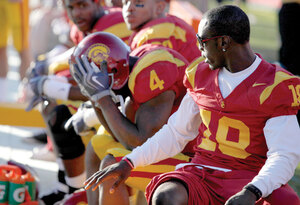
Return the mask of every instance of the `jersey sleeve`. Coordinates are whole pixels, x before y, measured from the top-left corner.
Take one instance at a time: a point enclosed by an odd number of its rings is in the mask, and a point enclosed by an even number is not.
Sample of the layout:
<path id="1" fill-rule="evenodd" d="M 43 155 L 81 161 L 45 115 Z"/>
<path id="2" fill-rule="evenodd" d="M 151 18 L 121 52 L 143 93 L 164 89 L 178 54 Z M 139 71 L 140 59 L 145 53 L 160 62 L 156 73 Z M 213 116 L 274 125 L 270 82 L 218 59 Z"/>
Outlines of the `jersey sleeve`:
<path id="1" fill-rule="evenodd" d="M 131 73 L 129 79 L 128 85 L 134 99 L 139 103 L 143 103 L 160 94 L 168 90 L 173 90 L 177 96 L 180 91 L 180 87 L 177 82 L 180 74 L 180 70 L 178 68 L 182 66 L 186 66 L 187 61 L 183 59 L 180 59 L 173 55 L 166 49 L 161 48 L 159 49 L 155 49 L 142 55 L 133 68 Z M 182 81 L 183 75 L 181 78 L 181 83 Z"/>
<path id="2" fill-rule="evenodd" d="M 275 73 L 273 82 L 264 87 L 264 89 L 260 92 L 259 99 L 259 104 L 264 107 L 266 111 L 270 113 L 271 117 L 276 117 L 282 115 L 296 115 L 300 107 L 300 78 L 291 74 L 281 69 L 275 71 Z"/>

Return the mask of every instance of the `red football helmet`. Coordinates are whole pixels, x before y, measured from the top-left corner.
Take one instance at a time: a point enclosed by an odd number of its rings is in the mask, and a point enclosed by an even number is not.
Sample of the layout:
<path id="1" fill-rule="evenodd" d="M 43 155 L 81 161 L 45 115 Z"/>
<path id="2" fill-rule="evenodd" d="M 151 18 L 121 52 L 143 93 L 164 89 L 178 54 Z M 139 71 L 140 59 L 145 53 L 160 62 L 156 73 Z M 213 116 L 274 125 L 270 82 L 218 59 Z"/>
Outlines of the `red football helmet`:
<path id="1" fill-rule="evenodd" d="M 129 57 L 130 49 L 121 39 L 114 35 L 110 33 L 104 32 L 97 32 L 89 35 L 84 38 L 77 46 L 73 52 L 70 61 L 71 64 L 76 63 L 75 57 L 79 57 L 82 55 L 86 55 L 89 61 L 95 63 L 99 68 L 102 61 L 105 60 L 107 63 L 107 67 L 108 73 L 112 73 L 114 82 L 113 83 L 112 89 L 117 90 L 122 88 L 126 83 L 128 79 L 129 75 Z"/>

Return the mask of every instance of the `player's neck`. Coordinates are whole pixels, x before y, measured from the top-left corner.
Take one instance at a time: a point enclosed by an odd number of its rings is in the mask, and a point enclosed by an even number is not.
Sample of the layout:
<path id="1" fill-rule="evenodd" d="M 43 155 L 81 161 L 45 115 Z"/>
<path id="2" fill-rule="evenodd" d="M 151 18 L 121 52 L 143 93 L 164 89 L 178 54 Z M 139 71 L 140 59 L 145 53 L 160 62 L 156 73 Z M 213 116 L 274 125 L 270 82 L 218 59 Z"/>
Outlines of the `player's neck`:
<path id="1" fill-rule="evenodd" d="M 247 68 L 254 62 L 256 57 L 249 44 L 248 42 L 247 44 L 235 46 L 235 48 L 230 50 L 225 61 L 226 61 L 226 66 L 225 66 L 227 70 L 233 73 L 241 71 Z"/>

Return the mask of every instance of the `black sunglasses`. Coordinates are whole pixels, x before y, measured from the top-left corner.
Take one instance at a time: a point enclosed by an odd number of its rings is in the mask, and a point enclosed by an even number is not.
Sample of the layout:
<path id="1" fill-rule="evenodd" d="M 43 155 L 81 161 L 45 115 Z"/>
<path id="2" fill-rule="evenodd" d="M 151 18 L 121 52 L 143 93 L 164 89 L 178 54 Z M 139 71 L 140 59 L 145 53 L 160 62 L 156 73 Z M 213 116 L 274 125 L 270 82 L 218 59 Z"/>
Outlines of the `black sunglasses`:
<path id="1" fill-rule="evenodd" d="M 220 36 L 216 36 L 209 38 L 203 38 L 198 35 L 198 34 L 197 32 L 196 36 L 199 43 L 202 48 L 204 44 L 204 43 L 210 40 L 216 39 L 217 38 L 224 37 L 224 35 Z"/>

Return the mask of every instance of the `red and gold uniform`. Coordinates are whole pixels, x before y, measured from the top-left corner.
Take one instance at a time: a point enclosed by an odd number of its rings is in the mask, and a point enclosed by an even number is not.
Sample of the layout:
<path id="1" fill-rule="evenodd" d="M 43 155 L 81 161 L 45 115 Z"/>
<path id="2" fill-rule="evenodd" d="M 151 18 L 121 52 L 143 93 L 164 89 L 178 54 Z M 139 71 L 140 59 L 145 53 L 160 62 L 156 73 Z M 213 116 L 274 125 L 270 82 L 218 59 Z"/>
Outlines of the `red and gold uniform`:
<path id="1" fill-rule="evenodd" d="M 208 64 L 204 63 L 196 63 L 188 68 L 184 83 L 188 89 L 189 94 L 198 106 L 202 122 L 199 128 L 199 134 L 197 138 L 197 146 L 195 146 L 195 156 L 193 157 L 189 166 L 185 166 L 173 172 L 167 173 L 154 178 L 147 188 L 148 199 L 150 199 L 154 191 L 159 185 L 165 181 L 176 178 L 184 181 L 188 188 L 189 192 L 189 204 L 224 204 L 227 199 L 239 191 L 256 177 L 263 166 L 269 166 L 267 172 L 271 172 L 271 166 L 266 165 L 267 152 L 271 150 L 277 142 L 270 140 L 268 146 L 266 142 L 269 136 L 265 135 L 264 129 L 268 120 L 276 117 L 296 115 L 300 107 L 299 93 L 300 85 L 300 78 L 293 75 L 281 68 L 262 60 L 254 72 L 234 88 L 234 90 L 224 99 L 220 90 L 218 78 L 221 69 L 211 70 Z M 292 192 L 290 187 L 284 186 L 277 190 L 282 194 Z M 281 149 L 287 149 L 290 153 L 292 148 L 287 147 Z M 267 195 L 273 190 L 273 186 L 269 191 Z M 275 192 L 276 197 L 281 196 Z M 262 204 L 263 200 L 257 203 Z M 137 152 L 134 154 L 141 154 Z"/>
<path id="2" fill-rule="evenodd" d="M 185 71 L 185 69 L 188 63 L 184 57 L 174 50 L 160 46 L 147 50 L 148 45 L 144 45 L 131 53 L 132 56 L 141 56 L 135 64 L 129 76 L 128 84 L 134 104 L 135 112 L 139 107 L 139 106 L 162 93 L 168 90 L 172 90 L 175 92 L 176 96 L 174 103 L 172 112 L 176 111 L 182 99 L 186 92 L 185 88 L 183 85 L 183 78 Z M 177 163 L 189 162 L 189 157 L 182 154 L 179 154 L 174 157 L 146 167 L 137 168 L 132 171 L 131 176 L 126 182 L 128 186 L 144 191 L 146 186 L 150 181 L 153 176 L 166 172 L 174 170 Z M 122 157 L 131 152 L 125 149 L 121 144 L 117 142 L 110 136 L 107 134 L 98 135 L 94 136 L 91 141 L 95 151 L 100 159 L 101 159 L 108 154 L 112 154 L 118 161 L 122 159 Z M 193 152 L 190 150 L 184 150 L 187 152 Z"/>
<path id="3" fill-rule="evenodd" d="M 28 0 L 23 0 L 19 2 L 12 2 L 8 0 L 1 0 L 0 3 L 0 48 L 7 46 L 8 37 L 11 32 L 15 49 L 20 52 L 29 47 L 29 4 Z"/>
<path id="4" fill-rule="evenodd" d="M 197 57 L 201 56 L 201 53 L 197 46 L 197 44 L 195 36 L 196 34 L 193 28 L 180 18 L 170 15 L 168 15 L 165 17 L 153 20 L 147 23 L 137 32 L 133 33 L 129 40 L 129 44 L 132 50 L 137 48 L 144 44 L 156 44 L 161 45 L 165 47 L 170 48 L 178 52 L 183 56 L 190 62 L 197 58 Z"/>
<path id="5" fill-rule="evenodd" d="M 191 71 L 187 77 L 185 83 L 192 97 L 199 106 L 201 117 L 204 123 L 199 128 L 200 133 L 210 133 L 206 135 L 199 136 L 196 154 L 192 162 L 199 164 L 203 164 L 232 169 L 244 169 L 257 172 L 264 164 L 267 157 L 266 153 L 268 149 L 265 139 L 263 129 L 267 120 L 274 117 L 285 115 L 296 115 L 299 109 L 299 78 L 290 74 L 284 69 L 270 64 L 263 60 L 257 69 L 246 79 L 239 85 L 235 89 L 227 98 L 223 98 L 217 85 L 217 78 L 219 70 L 212 71 L 207 64 L 200 64 L 197 69 Z M 215 160 L 211 160 L 210 156 L 213 153 Z"/>

